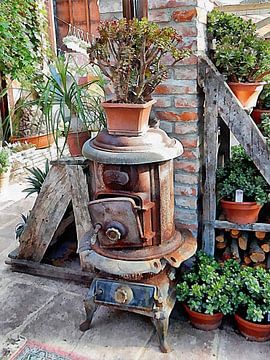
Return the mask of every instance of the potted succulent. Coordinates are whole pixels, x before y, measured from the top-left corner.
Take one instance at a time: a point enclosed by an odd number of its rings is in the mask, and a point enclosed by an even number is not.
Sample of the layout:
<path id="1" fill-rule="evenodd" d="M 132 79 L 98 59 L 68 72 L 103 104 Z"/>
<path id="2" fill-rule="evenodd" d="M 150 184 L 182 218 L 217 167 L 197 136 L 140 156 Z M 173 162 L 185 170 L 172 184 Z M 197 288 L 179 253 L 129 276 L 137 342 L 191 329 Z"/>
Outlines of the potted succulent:
<path id="1" fill-rule="evenodd" d="M 213 55 L 214 62 L 221 73 L 227 77 L 228 84 L 236 96 L 242 104 L 244 108 L 248 108 L 255 107 L 258 97 L 263 88 L 264 83 L 262 80 L 270 73 L 270 43 L 266 40 L 257 36 L 256 31 L 256 26 L 251 21 L 247 21 L 234 14 L 229 14 L 214 10 L 208 15 L 208 30 L 211 37 L 215 39 L 215 49 Z"/>
<path id="2" fill-rule="evenodd" d="M 233 260 L 229 260 L 225 262 L 223 267 L 212 257 L 201 251 L 197 253 L 195 262 L 191 270 L 183 274 L 181 279 L 176 288 L 176 294 L 178 301 L 182 302 L 192 324 L 197 328 L 204 330 L 213 330 L 220 326 L 222 321 L 223 315 L 234 313 L 236 300 L 235 297 L 236 295 L 234 281 L 240 264 Z"/>
<path id="3" fill-rule="evenodd" d="M 134 135 L 137 136 L 147 131 L 149 116 L 151 108 L 155 101 L 150 98 L 155 89 L 167 76 L 168 67 L 163 60 L 167 54 L 173 57 L 172 65 L 179 61 L 191 53 L 187 50 L 183 50 L 183 44 L 182 39 L 173 28 L 159 28 L 157 24 L 149 22 L 146 18 L 141 20 L 135 19 L 132 20 L 122 19 L 118 21 L 106 21 L 101 23 L 98 30 L 99 36 L 89 49 L 90 62 L 99 66 L 104 75 L 110 80 L 114 88 L 115 98 L 107 102 L 103 103 L 107 119 L 107 129 L 110 134 Z"/>
<path id="4" fill-rule="evenodd" d="M 8 148 L 4 147 L 3 147 L 1 148 L 0 149 L 0 193 L 6 188 L 9 182 L 10 170 L 10 151 Z"/>
<path id="5" fill-rule="evenodd" d="M 238 279 L 240 286 L 238 290 L 237 289 L 238 294 L 236 299 L 238 308 L 235 318 L 237 324 L 240 332 L 247 338 L 250 340 L 261 341 L 265 341 L 270 340 L 270 272 L 262 268 L 243 267 L 240 271 Z"/>
<path id="6" fill-rule="evenodd" d="M 232 154 L 231 159 L 226 162 L 224 167 L 218 168 L 216 173 L 217 181 L 217 196 L 226 219 L 229 221 L 240 224 L 256 223 L 262 205 L 268 202 L 268 184 L 261 175 L 250 158 L 246 154 L 244 150 L 241 146 L 234 146 L 232 149 Z M 242 199 L 236 199 L 236 190 L 241 190 L 243 197 Z"/>
<path id="7" fill-rule="evenodd" d="M 266 84 L 263 89 L 259 96 L 256 106 L 253 110 L 251 114 L 252 117 L 256 124 L 260 124 L 262 119 L 261 118 L 263 114 L 265 114 L 270 115 L 270 84 Z"/>

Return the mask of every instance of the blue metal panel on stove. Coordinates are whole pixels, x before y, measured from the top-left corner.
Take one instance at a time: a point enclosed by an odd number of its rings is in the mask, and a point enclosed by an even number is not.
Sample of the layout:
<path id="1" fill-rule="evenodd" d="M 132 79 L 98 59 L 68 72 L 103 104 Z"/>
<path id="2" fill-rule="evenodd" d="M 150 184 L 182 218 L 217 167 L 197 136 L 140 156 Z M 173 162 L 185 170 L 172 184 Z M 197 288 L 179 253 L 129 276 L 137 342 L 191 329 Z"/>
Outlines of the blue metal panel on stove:
<path id="1" fill-rule="evenodd" d="M 128 282 L 119 282 L 111 280 L 103 279 L 96 279 L 95 288 L 95 302 L 106 304 L 114 305 L 124 307 L 152 310 L 154 303 L 154 298 L 156 287 L 142 284 L 136 284 Z M 115 300 L 115 296 L 116 292 L 121 286 L 128 286 L 132 290 L 133 296 L 132 300 L 127 304 L 120 304 Z"/>

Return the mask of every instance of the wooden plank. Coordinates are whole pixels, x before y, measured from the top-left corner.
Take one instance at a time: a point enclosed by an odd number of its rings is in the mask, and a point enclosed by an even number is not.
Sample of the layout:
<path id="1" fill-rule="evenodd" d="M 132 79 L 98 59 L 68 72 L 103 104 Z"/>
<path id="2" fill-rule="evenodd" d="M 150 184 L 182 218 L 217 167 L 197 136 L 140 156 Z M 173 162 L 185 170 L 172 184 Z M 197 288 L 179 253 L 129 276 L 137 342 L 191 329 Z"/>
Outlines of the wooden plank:
<path id="1" fill-rule="evenodd" d="M 85 159 L 82 155 L 82 157 L 75 157 L 77 158 L 71 157 L 63 157 L 59 159 L 55 160 L 53 160 L 49 163 L 52 165 L 86 165 L 89 160 Z"/>
<path id="2" fill-rule="evenodd" d="M 58 227 L 71 200 L 71 192 L 69 180 L 67 175 L 66 168 L 62 166 L 53 166 L 50 170 L 45 180 L 40 193 L 37 198 L 33 208 L 30 213 L 25 230 L 24 231 L 20 238 L 19 259 L 27 259 L 39 262 L 41 261 Z"/>
<path id="3" fill-rule="evenodd" d="M 80 240 L 84 237 L 85 233 L 93 231 L 93 228 L 88 208 L 89 201 L 89 197 L 88 186 L 86 176 L 83 171 L 82 167 L 77 165 L 70 165 L 66 167 L 66 169 L 69 177 L 69 181 L 71 185 L 71 190 L 73 210 L 75 219 L 76 228 L 78 243 L 78 249 L 80 244 Z"/>
<path id="4" fill-rule="evenodd" d="M 211 222 L 212 226 L 217 229 L 233 229 L 249 231 L 261 231 L 270 232 L 270 224 L 260 223 L 256 223 L 244 225 L 241 225 L 225 221 L 216 220 Z"/>
<path id="5" fill-rule="evenodd" d="M 256 12 L 260 10 L 261 12 L 265 14 L 265 10 L 269 10 L 270 12 L 270 4 L 269 2 L 263 3 L 259 3 L 254 0 L 254 3 L 244 3 L 240 4 L 224 5 L 218 6 L 217 9 L 224 12 L 244 12 L 246 16 L 247 12 L 248 11 L 254 11 Z"/>
<path id="6" fill-rule="evenodd" d="M 86 272 L 79 269 L 75 269 L 63 268 L 50 265 L 46 264 L 42 264 L 35 262 L 27 260 L 13 259 L 8 259 L 4 262 L 8 265 L 12 265 L 11 266 L 12 271 L 30 274 L 36 276 L 40 276 L 50 278 L 59 279 L 76 282 L 83 283 L 89 285 L 96 274 L 90 272 Z"/>
<path id="7" fill-rule="evenodd" d="M 205 172 L 203 206 L 203 242 L 202 247 L 205 252 L 211 255 L 214 255 L 215 243 L 215 231 L 213 225 L 209 223 L 211 220 L 216 218 L 216 199 L 215 176 L 217 165 L 217 155 L 218 133 L 218 114 L 217 103 L 219 95 L 219 85 L 210 73 L 205 72 L 205 78 L 204 82 L 205 88 L 204 124 L 204 160 Z"/>

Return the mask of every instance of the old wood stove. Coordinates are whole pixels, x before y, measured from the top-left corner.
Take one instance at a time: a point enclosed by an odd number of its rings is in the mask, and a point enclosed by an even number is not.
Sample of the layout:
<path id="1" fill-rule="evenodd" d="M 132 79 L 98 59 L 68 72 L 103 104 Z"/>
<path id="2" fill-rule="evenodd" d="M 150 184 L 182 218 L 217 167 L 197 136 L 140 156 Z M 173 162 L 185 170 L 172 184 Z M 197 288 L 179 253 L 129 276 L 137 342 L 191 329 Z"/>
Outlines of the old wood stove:
<path id="1" fill-rule="evenodd" d="M 89 329 L 94 312 L 99 305 L 114 306 L 120 309 L 134 312 L 151 317 L 156 328 L 160 343 L 161 350 L 166 353 L 169 349 L 166 339 L 170 314 L 175 302 L 175 272 L 182 262 L 194 254 L 196 250 L 196 241 L 188 231 L 181 233 L 175 229 L 174 214 L 173 159 L 182 154 L 183 148 L 178 140 L 169 138 L 166 133 L 157 127 L 149 127 L 147 132 L 140 136 L 131 136 L 111 135 L 105 130 L 84 145 L 83 155 L 90 160 L 91 180 L 89 186 L 92 200 L 89 204 L 89 211 L 94 231 L 85 235 L 80 244 L 80 253 L 84 269 L 95 269 L 97 275 L 93 281 L 85 301 L 86 321 L 80 327 L 83 332 Z"/>

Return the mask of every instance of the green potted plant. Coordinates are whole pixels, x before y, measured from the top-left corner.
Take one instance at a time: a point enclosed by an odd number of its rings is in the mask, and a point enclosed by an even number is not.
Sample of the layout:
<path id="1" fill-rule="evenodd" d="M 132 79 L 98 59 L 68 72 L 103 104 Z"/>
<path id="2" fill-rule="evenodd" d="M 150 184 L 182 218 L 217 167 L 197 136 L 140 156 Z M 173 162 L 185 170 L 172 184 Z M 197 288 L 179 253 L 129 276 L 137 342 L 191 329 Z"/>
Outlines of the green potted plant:
<path id="1" fill-rule="evenodd" d="M 235 318 L 237 324 L 240 332 L 248 339 L 258 341 L 266 341 L 270 339 L 270 272 L 262 268 L 243 267 L 240 271 L 238 278 L 239 289 L 237 290 L 238 294 L 236 300 L 238 308 Z"/>
<path id="2" fill-rule="evenodd" d="M 270 84 L 266 84 L 263 89 L 259 96 L 256 106 L 253 110 L 251 114 L 252 117 L 256 124 L 260 124 L 262 119 L 262 115 L 265 114 L 270 115 Z"/>
<path id="3" fill-rule="evenodd" d="M 9 182 L 10 170 L 10 151 L 8 148 L 4 147 L 3 147 L 1 148 L 0 149 L 0 194 L 6 188 Z"/>
<path id="4" fill-rule="evenodd" d="M 107 129 L 110 134 L 135 135 L 139 135 L 147 131 L 149 116 L 151 108 L 155 101 L 150 98 L 155 89 L 167 76 L 168 67 L 163 61 L 166 55 L 170 55 L 173 57 L 172 64 L 174 64 L 190 54 L 189 50 L 183 50 L 183 44 L 182 39 L 173 28 L 159 28 L 157 24 L 149 22 L 145 19 L 140 20 L 136 19 L 130 20 L 122 19 L 118 21 L 110 21 L 102 22 L 99 27 L 99 36 L 89 49 L 90 62 L 99 66 L 104 75 L 110 80 L 114 88 L 115 98 L 102 104 L 106 112 L 107 122 Z"/>
<path id="5" fill-rule="evenodd" d="M 232 149 L 231 159 L 226 162 L 224 166 L 217 169 L 216 178 L 217 176 L 217 196 L 226 219 L 229 221 L 240 224 L 256 223 L 262 205 L 268 202 L 268 184 L 261 175 L 250 158 L 246 154 L 244 150 L 241 146 L 234 146 Z M 243 194 L 243 199 L 235 199 L 237 190 L 242 190 Z"/>
<path id="6" fill-rule="evenodd" d="M 229 14 L 214 10 L 208 15 L 208 30 L 211 37 L 215 39 L 215 47 L 213 55 L 214 62 L 221 73 L 227 77 L 228 84 L 236 96 L 242 104 L 244 108 L 248 108 L 255 107 L 258 97 L 265 83 L 261 81 L 270 73 L 270 43 L 266 40 L 257 36 L 256 31 L 256 27 L 251 21 L 247 21 L 234 14 Z"/>
<path id="7" fill-rule="evenodd" d="M 233 260 L 229 260 L 225 262 L 223 267 L 212 257 L 201 251 L 197 253 L 195 262 L 191 270 L 183 274 L 180 281 L 176 287 L 177 298 L 183 305 L 189 317 L 192 324 L 197 328 L 204 330 L 213 330 L 220 326 L 223 316 L 227 314 L 233 314 L 235 310 L 236 296 L 234 283 L 235 277 L 239 268 L 239 264 Z"/>

